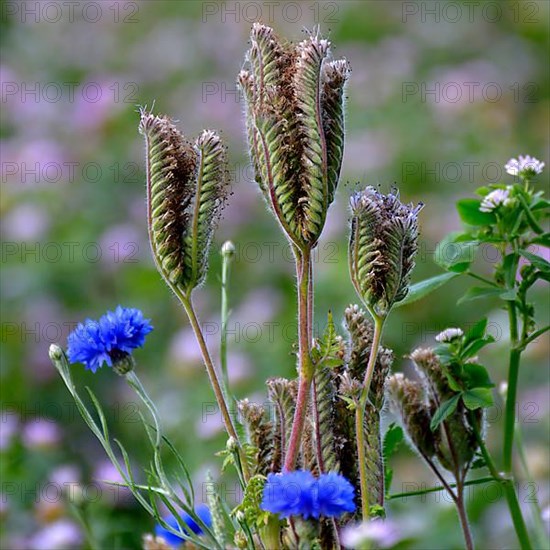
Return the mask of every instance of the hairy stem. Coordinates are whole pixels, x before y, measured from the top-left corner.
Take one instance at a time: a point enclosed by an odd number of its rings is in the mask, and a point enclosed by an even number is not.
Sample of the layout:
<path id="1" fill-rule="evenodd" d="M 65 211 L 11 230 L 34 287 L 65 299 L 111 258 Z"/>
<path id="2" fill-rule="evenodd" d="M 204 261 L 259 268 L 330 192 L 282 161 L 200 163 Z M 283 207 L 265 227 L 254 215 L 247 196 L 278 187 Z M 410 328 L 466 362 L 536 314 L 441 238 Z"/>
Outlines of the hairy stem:
<path id="1" fill-rule="evenodd" d="M 521 352 L 517 349 L 518 339 L 517 316 L 516 307 L 514 302 L 508 302 L 508 309 L 510 325 L 511 347 L 509 358 L 508 384 L 506 396 L 504 427 L 504 449 L 503 453 L 504 459 L 504 468 L 507 473 L 511 473 L 512 469 L 514 431 L 518 381 Z"/>
<path id="2" fill-rule="evenodd" d="M 296 407 L 288 449 L 285 460 L 284 469 L 289 470 L 294 470 L 299 450 L 306 416 L 311 385 L 314 371 L 310 356 L 310 347 L 311 343 L 309 322 L 310 302 L 310 276 L 311 252 L 307 250 L 300 255 L 296 254 L 296 263 L 298 274 L 298 320 L 299 354 L 299 383 Z"/>
<path id="3" fill-rule="evenodd" d="M 462 482 L 457 485 L 457 495 L 456 506 L 464 536 L 465 541 L 465 545 L 468 550 L 473 550 L 474 546 L 473 539 L 467 515 L 465 506 L 464 497 L 464 486 Z"/>
<path id="4" fill-rule="evenodd" d="M 373 316 L 374 322 L 374 331 L 373 340 L 360 398 L 355 411 L 355 419 L 356 437 L 360 483 L 362 510 L 362 515 L 363 521 L 367 521 L 369 514 L 367 475 L 366 444 L 364 435 L 364 428 L 365 412 L 368 400 L 368 394 L 380 344 L 385 318 L 383 317 Z"/>
<path id="5" fill-rule="evenodd" d="M 248 470 L 248 463 L 242 449 L 237 433 L 233 424 L 222 388 L 220 382 L 205 341 L 200 325 L 190 298 L 180 294 L 177 294 L 186 312 L 200 348 L 209 379 L 215 395 L 218 406 L 221 412 L 225 428 L 229 436 L 233 437 L 239 448 L 244 476 L 246 481 L 250 478 L 250 474 Z"/>
<path id="6" fill-rule="evenodd" d="M 228 288 L 231 258 L 227 254 L 222 254 L 221 296 L 221 329 L 220 352 L 220 362 L 224 386 L 225 392 L 229 393 L 229 384 L 227 362 L 227 327 L 229 311 Z"/>
<path id="7" fill-rule="evenodd" d="M 540 548 L 550 547 L 550 541 L 545 528 L 542 518 L 542 512 L 536 491 L 534 497 L 528 499 L 531 505 L 531 513 L 537 541 Z M 520 426 L 517 423 L 515 437 L 518 454 L 523 471 L 529 485 L 533 487 L 536 487 L 535 483 L 531 475 L 528 465 L 527 458 L 524 447 Z"/>
<path id="8" fill-rule="evenodd" d="M 521 510 L 513 482 L 512 474 L 504 474 L 499 472 L 489 451 L 486 446 L 482 436 L 477 422 L 472 414 L 470 414 L 471 424 L 472 424 L 475 436 L 483 457 L 489 470 L 495 481 L 499 482 L 503 488 L 514 527 L 519 542 L 522 550 L 529 550 L 532 548 L 527 529 Z"/>

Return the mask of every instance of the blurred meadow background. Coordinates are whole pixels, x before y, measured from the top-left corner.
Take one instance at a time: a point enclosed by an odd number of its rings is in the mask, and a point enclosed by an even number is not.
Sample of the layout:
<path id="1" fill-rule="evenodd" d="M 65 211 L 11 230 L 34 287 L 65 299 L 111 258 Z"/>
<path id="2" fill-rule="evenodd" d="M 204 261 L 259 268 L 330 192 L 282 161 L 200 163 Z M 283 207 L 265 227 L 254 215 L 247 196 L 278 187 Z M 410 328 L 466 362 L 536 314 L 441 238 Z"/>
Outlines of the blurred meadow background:
<path id="1" fill-rule="evenodd" d="M 2 255 L 1 302 L 1 549 L 88 548 L 87 529 L 101 548 L 138 548 L 142 534 L 153 529 L 153 522 L 124 491 L 103 483 L 117 478 L 96 440 L 85 426 L 47 355 L 52 341 L 66 345 L 67 334 L 85 317 L 96 318 L 118 304 L 142 309 L 156 328 L 136 356 L 138 372 L 158 405 L 166 431 L 188 462 L 200 501 L 208 469 L 218 479 L 222 459 L 213 456 L 226 445 L 194 337 L 182 311 L 154 269 L 147 240 L 143 138 L 138 134 L 138 104 L 172 116 L 186 135 L 195 136 L 204 128 L 220 129 L 229 149 L 232 194 L 215 237 L 207 283 L 196 294 L 197 307 L 214 356 L 220 347 L 220 246 L 230 238 L 237 248 L 230 281 L 229 366 L 231 386 L 236 395 L 263 402 L 263 381 L 270 376 L 293 376 L 295 366 L 292 351 L 296 333 L 293 265 L 290 250 L 261 200 L 246 154 L 241 100 L 234 81 L 242 65 L 251 25 L 256 20 L 273 26 L 278 34 L 296 42 L 317 25 L 333 41 L 335 55 L 348 58 L 353 68 L 347 92 L 347 138 L 340 186 L 315 258 L 316 292 L 315 329 L 322 332 L 330 308 L 340 324 L 344 308 L 356 299 L 347 271 L 348 198 L 358 184 L 381 185 L 384 191 L 397 184 L 403 200 L 426 203 L 420 216 L 421 244 L 414 281 L 440 272 L 432 259 L 436 243 L 449 231 L 461 229 L 453 202 L 471 195 L 477 186 L 509 180 L 502 167 L 510 157 L 530 153 L 548 164 L 537 184 L 548 191 L 549 131 L 549 1 L 458 2 L 343 1 L 339 2 L 273 2 L 117 1 L 95 2 L 3 2 L 1 25 L 1 207 Z M 455 306 L 469 282 L 460 278 L 425 300 L 396 310 L 386 331 L 385 344 L 396 351 L 395 371 L 411 370 L 406 354 L 416 346 L 433 344 L 433 336 L 448 326 L 466 327 L 485 313 L 496 342 L 482 356 L 496 384 L 506 378 L 506 313 L 491 299 Z M 536 495 L 549 522 L 549 338 L 543 336 L 527 350 L 521 375 L 518 418 L 535 484 L 521 483 L 518 490 L 524 507 Z M 460 548 L 462 538 L 453 506 L 441 494 L 389 502 L 388 515 L 412 539 L 411 548 Z M 137 465 L 147 463 L 148 455 L 135 403 L 125 384 L 105 367 L 94 376 L 78 364 L 74 367 L 77 382 L 91 386 L 105 405 L 114 435 L 124 441 Z M 502 496 L 493 485 L 469 491 L 468 504 L 479 548 L 514 548 L 515 540 Z M 394 459 L 393 493 L 433 486 L 432 474 L 405 446 Z M 488 414 L 489 444 L 492 448 L 503 418 L 501 400 Z M 222 497 L 234 501 L 237 482 L 229 476 L 219 478 Z M 542 285 L 537 291 L 539 314 L 549 318 L 549 296 Z M 480 259 L 480 269 L 489 271 L 497 256 L 488 248 Z"/>

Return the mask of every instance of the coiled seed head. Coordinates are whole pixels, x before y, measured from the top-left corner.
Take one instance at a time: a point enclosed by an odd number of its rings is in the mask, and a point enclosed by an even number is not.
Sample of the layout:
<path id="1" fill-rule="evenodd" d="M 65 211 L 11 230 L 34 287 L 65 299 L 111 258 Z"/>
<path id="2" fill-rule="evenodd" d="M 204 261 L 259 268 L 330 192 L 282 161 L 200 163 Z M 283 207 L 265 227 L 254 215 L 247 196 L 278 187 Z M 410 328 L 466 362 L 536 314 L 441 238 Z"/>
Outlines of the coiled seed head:
<path id="1" fill-rule="evenodd" d="M 394 303 L 404 299 L 407 294 L 417 248 L 418 232 L 418 213 L 423 206 L 406 205 L 400 202 L 398 193 L 394 191 L 385 196 L 369 185 L 364 191 L 356 193 L 351 199 L 351 230 L 349 246 L 349 262 L 351 278 L 357 292 L 369 310 L 377 315 L 384 316 L 389 312 Z"/>
<path id="2" fill-rule="evenodd" d="M 387 385 L 388 395 L 392 409 L 399 414 L 402 423 L 411 441 L 423 456 L 430 458 L 434 456 L 438 442 L 438 433 L 431 432 L 430 425 L 431 418 L 429 408 L 425 400 L 423 384 L 406 378 L 400 372 L 389 377 Z"/>
<path id="3" fill-rule="evenodd" d="M 228 189 L 225 164 L 225 149 L 218 135 L 214 131 L 204 130 L 194 143 L 189 142 L 167 117 L 154 115 L 142 109 L 139 130 L 145 136 L 146 145 L 147 182 L 149 233 L 154 258 L 158 269 L 168 284 L 187 295 L 204 280 L 207 271 L 209 247 L 217 219 L 226 197 Z"/>
<path id="4" fill-rule="evenodd" d="M 267 201 L 289 239 L 302 249 L 315 246 L 323 228 L 328 208 L 333 200 L 339 177 L 344 145 L 344 89 L 349 73 L 349 64 L 344 60 L 331 60 L 330 43 L 315 33 L 295 46 L 280 41 L 270 27 L 255 23 L 251 33 L 251 46 L 246 56 L 246 67 L 239 75 L 238 80 L 245 97 L 246 107 L 245 111 L 249 150 L 258 183 Z"/>

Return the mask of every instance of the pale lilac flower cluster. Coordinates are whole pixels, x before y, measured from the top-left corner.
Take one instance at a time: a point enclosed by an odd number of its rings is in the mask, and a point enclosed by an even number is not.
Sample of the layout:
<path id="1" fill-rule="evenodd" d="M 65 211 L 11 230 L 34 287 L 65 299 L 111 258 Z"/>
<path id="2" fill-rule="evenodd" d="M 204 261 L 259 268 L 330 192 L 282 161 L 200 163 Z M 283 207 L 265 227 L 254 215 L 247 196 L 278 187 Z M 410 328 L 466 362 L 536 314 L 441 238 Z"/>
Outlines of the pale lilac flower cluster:
<path id="1" fill-rule="evenodd" d="M 464 333 L 460 328 L 448 328 L 438 334 L 435 338 L 436 341 L 442 343 L 446 343 L 462 337 Z"/>
<path id="2" fill-rule="evenodd" d="M 486 213 L 492 212 L 499 207 L 504 207 L 508 206 L 513 203 L 513 198 L 510 197 L 511 186 L 504 189 L 497 189 L 493 191 L 486 195 L 481 203 L 479 210 Z"/>
<path id="3" fill-rule="evenodd" d="M 519 155 L 519 157 L 510 159 L 505 166 L 507 173 L 514 176 L 530 176 L 542 173 L 545 163 L 529 155 Z"/>

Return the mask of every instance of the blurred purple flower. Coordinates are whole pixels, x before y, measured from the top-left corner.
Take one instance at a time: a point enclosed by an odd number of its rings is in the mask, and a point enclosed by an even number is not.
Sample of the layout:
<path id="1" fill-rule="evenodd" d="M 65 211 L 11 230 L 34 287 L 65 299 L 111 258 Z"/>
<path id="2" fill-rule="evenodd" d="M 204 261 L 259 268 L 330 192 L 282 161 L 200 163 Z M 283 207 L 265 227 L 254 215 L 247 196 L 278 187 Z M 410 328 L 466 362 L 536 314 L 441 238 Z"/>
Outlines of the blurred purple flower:
<path id="1" fill-rule="evenodd" d="M 54 470 L 51 473 L 49 478 L 51 482 L 62 487 L 68 485 L 74 484 L 80 482 L 81 478 L 81 473 L 77 465 L 67 464 L 59 466 Z"/>
<path id="2" fill-rule="evenodd" d="M 369 548 L 370 544 L 374 543 L 375 547 L 382 549 L 391 548 L 403 538 L 394 521 L 389 520 L 376 520 L 355 525 L 349 525 L 343 529 L 341 537 L 342 544 L 347 548 Z"/>
<path id="3" fill-rule="evenodd" d="M 22 432 L 22 440 L 24 445 L 29 449 L 46 448 L 50 448 L 55 446 L 61 442 L 61 431 L 57 423 L 54 420 L 38 417 L 27 422 L 24 426 Z"/>
<path id="4" fill-rule="evenodd" d="M 51 220 L 44 208 L 31 203 L 23 203 L 16 206 L 10 211 L 6 212 L 1 222 L 2 233 L 4 239 L 10 239 L 18 241 L 42 240 L 47 233 Z"/>
<path id="5" fill-rule="evenodd" d="M 82 533 L 76 524 L 66 519 L 61 519 L 44 527 L 34 535 L 29 541 L 29 550 L 73 550 L 80 547 L 83 541 Z"/>
<path id="6" fill-rule="evenodd" d="M 101 260 L 108 270 L 113 271 L 125 266 L 130 266 L 140 261 L 141 257 L 140 252 L 146 248 L 136 227 L 130 224 L 120 224 L 109 227 L 101 236 L 99 240 L 100 251 L 102 250 Z"/>

